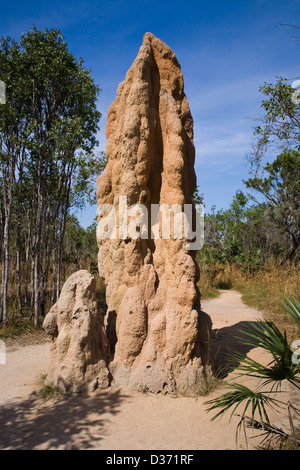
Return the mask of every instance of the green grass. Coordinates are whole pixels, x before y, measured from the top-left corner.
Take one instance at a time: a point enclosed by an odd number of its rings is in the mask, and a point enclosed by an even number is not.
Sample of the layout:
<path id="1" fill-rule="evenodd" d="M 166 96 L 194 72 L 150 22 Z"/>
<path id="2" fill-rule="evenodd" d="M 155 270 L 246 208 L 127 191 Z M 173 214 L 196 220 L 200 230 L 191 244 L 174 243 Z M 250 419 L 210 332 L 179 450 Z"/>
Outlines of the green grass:
<path id="1" fill-rule="evenodd" d="M 242 294 L 242 299 L 245 304 L 262 312 L 265 319 L 279 324 L 280 328 L 286 330 L 289 337 L 293 337 L 297 332 L 297 327 L 295 323 L 291 321 L 291 318 L 282 304 L 286 296 L 292 296 L 300 292 L 300 287 L 299 276 L 292 276 L 287 272 L 285 277 L 281 271 L 271 273 L 257 273 L 257 275 L 247 280 L 242 284 L 240 282 L 233 287 Z"/>
<path id="2" fill-rule="evenodd" d="M 55 385 L 49 382 L 47 382 L 47 374 L 42 374 L 39 378 L 38 382 L 39 382 L 41 388 L 40 389 L 38 393 L 39 398 L 44 401 L 55 400 L 53 399 L 57 398 L 62 395 L 61 393 Z"/>

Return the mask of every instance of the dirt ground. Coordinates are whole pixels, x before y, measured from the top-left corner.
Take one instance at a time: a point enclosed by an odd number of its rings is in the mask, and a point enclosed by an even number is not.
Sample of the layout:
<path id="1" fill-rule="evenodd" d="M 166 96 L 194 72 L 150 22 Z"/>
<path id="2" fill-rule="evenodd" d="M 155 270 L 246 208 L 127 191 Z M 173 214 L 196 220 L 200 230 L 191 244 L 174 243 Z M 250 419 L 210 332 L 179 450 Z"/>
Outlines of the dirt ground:
<path id="1" fill-rule="evenodd" d="M 236 442 L 236 427 L 239 419 L 236 415 L 229 421 L 229 414 L 215 421 L 211 420 L 215 412 L 207 412 L 206 401 L 221 394 L 225 389 L 225 382 L 207 397 L 175 397 L 131 392 L 114 387 L 88 396 L 61 397 L 45 402 L 38 396 L 40 374 L 46 374 L 50 358 L 49 344 L 43 336 L 33 337 L 31 341 L 7 344 L 6 364 L 0 364 L 0 420 L 1 426 L 0 449 L 11 450 L 23 449 L 42 450 L 176 450 L 226 450 L 247 449 L 247 443 L 242 433 Z M 221 291 L 219 298 L 202 301 L 202 309 L 211 317 L 213 324 L 211 346 L 213 359 L 222 369 L 225 381 L 235 372 L 224 368 L 224 354 L 227 347 L 237 347 L 235 336 L 244 325 L 261 317 L 261 313 L 244 305 L 238 292 L 231 291 Z M 243 352 L 260 361 L 268 362 L 268 356 L 258 348 Z M 250 429 L 247 441 L 249 450 L 256 449 L 260 439 L 254 438 Z M 285 413 L 274 417 L 274 424 L 284 427 L 288 425 Z M 242 381 L 252 387 L 254 379 L 248 379 Z"/>

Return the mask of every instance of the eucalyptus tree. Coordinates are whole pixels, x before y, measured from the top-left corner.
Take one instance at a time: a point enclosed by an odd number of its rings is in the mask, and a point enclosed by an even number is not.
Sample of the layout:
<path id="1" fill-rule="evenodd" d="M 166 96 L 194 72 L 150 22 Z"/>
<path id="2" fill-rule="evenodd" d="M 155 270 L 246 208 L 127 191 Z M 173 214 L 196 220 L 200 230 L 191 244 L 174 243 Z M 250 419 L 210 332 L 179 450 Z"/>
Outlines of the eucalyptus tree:
<path id="1" fill-rule="evenodd" d="M 2 262 L 1 297 L 0 319 L 5 323 L 7 316 L 7 291 L 9 268 L 9 249 L 11 233 L 13 205 L 16 186 L 19 182 L 22 174 L 24 162 L 26 157 L 26 149 L 25 145 L 27 129 L 29 122 L 26 107 L 26 102 L 25 91 L 23 87 L 23 74 L 24 70 L 19 45 L 10 38 L 2 38 L 0 45 L 0 64 L 1 78 L 6 87 L 6 98 L 5 103 L 0 105 L 0 151 L 1 173 L 1 182 L 2 238 Z"/>
<path id="2" fill-rule="evenodd" d="M 7 163 L 3 167 L 2 178 L 7 182 L 2 187 L 11 187 L 11 191 L 15 190 L 17 211 L 25 220 L 22 231 L 18 228 L 23 240 L 18 242 L 19 247 L 26 242 L 26 261 L 31 264 L 31 309 L 35 324 L 43 310 L 49 272 L 51 262 L 55 265 L 53 269 L 56 282 L 56 297 L 59 293 L 62 252 L 67 216 L 71 206 L 76 204 L 76 190 L 79 189 L 78 182 L 85 177 L 86 183 L 81 185 L 81 191 L 88 190 L 88 182 L 99 167 L 99 158 L 92 153 L 97 145 L 96 134 L 99 129 L 100 113 L 97 108 L 97 99 L 100 89 L 93 81 L 90 70 L 84 67 L 83 59 L 77 59 L 71 54 L 59 29 L 41 31 L 34 28 L 21 36 L 19 44 L 4 38 L 1 44 L 1 76 L 3 71 L 2 62 L 6 68 L 5 81 L 7 85 L 8 105 L 1 107 L 1 159 Z M 4 210 L 3 244 L 6 226 L 11 227 L 10 213 Z M 8 208 L 12 193 L 2 191 L 3 206 Z M 16 151 L 13 157 L 11 139 L 13 135 L 13 143 L 17 138 Z M 2 297 L 4 304 L 6 297 L 2 283 Z M 10 249 L 2 250 L 2 258 Z M 15 69 L 17 78 L 12 82 Z M 5 305 L 1 310 L 4 319 Z M 2 269 L 2 277 L 6 272 Z"/>

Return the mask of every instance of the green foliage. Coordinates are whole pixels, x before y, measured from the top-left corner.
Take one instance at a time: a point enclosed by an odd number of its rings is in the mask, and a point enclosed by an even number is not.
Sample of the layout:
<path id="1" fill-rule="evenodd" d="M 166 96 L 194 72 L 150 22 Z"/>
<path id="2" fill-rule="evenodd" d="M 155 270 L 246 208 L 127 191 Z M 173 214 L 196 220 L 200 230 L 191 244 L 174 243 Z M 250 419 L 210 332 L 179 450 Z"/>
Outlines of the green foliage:
<path id="1" fill-rule="evenodd" d="M 51 383 L 47 380 L 47 376 L 46 374 L 42 374 L 39 378 L 40 385 L 41 387 L 39 390 L 38 394 L 39 398 L 43 401 L 46 401 L 53 400 L 60 397 L 62 395 L 61 393 L 55 385 Z"/>
<path id="2" fill-rule="evenodd" d="M 194 192 L 193 197 L 193 202 L 196 206 L 204 203 L 204 197 L 203 193 L 199 193 L 199 187 L 197 186 Z"/>
<path id="3" fill-rule="evenodd" d="M 65 265 L 77 269 L 83 268 L 90 270 L 90 272 L 97 273 L 97 262 L 98 248 L 96 240 L 96 221 L 85 229 L 81 227 L 79 222 L 75 215 L 69 215 L 67 218 L 65 239 L 63 261 Z"/>
<path id="4" fill-rule="evenodd" d="M 286 299 L 282 304 L 286 311 L 287 311 L 297 324 L 300 329 L 300 296 L 296 296 L 295 298 L 286 297 Z"/>
<path id="5" fill-rule="evenodd" d="M 263 196 L 264 200 L 259 202 L 253 195 L 246 195 L 241 191 L 236 192 L 229 209 L 216 211 L 213 206 L 212 212 L 205 215 L 205 244 L 198 254 L 198 260 L 201 265 L 214 265 L 219 262 L 225 264 L 235 264 L 250 272 L 260 269 L 267 260 L 295 260 L 299 259 L 300 231 L 300 152 L 293 150 L 282 152 L 271 164 L 267 163 L 264 167 L 265 176 L 249 178 L 245 183 L 246 187 Z"/>
<path id="6" fill-rule="evenodd" d="M 101 114 L 97 109 L 97 99 L 101 90 L 94 82 L 90 70 L 85 68 L 83 59 L 72 56 L 60 31 L 55 29 L 41 31 L 34 27 L 22 35 L 19 42 L 3 37 L 0 41 L 0 57 L 1 79 L 6 83 L 6 104 L 0 107 L 0 153 L 1 173 L 0 177 L 1 197 L 0 204 L 1 216 L 0 220 L 2 248 L 2 287 L 0 319 L 6 319 L 9 275 L 16 284 L 20 313 L 30 303 L 31 314 L 37 323 L 39 315 L 44 313 L 45 303 L 52 271 L 51 285 L 52 301 L 59 295 L 64 262 L 72 257 L 65 244 L 66 227 L 71 208 L 83 208 L 86 203 L 95 203 L 95 179 L 105 168 L 106 158 L 103 153 L 95 155 L 96 139 Z M 11 267 L 15 265 L 16 260 L 16 277 Z"/>
<path id="7" fill-rule="evenodd" d="M 268 210 L 268 214 L 274 223 L 274 227 L 286 238 L 287 255 L 291 260 L 296 256 L 300 245 L 300 153 L 294 150 L 282 152 L 273 162 L 265 164 L 264 171 L 267 173 L 267 177 L 259 177 L 249 178 L 245 183 L 248 188 L 253 189 L 264 197 L 266 202 L 264 203 L 265 210 Z"/>
<path id="8" fill-rule="evenodd" d="M 260 87 L 260 91 L 267 97 L 262 102 L 262 106 L 265 111 L 264 119 L 264 126 L 256 126 L 255 133 L 259 138 L 259 142 L 265 145 L 276 143 L 281 148 L 293 147 L 297 150 L 300 150 L 300 109 L 299 104 L 294 103 L 292 96 L 295 90 L 287 83 L 287 80 L 278 76 L 275 84 L 265 83 Z"/>
<path id="9" fill-rule="evenodd" d="M 5 327 L 6 328 L 0 328 L 0 338 L 3 339 L 12 339 L 20 335 L 25 334 L 31 333 L 31 334 L 37 331 L 33 326 L 32 322 L 23 319 L 18 321 L 16 320 L 9 321 Z"/>
<path id="10" fill-rule="evenodd" d="M 197 253 L 197 259 L 201 265 L 207 265 L 211 266 L 217 263 L 227 264 L 236 264 L 251 271 L 258 269 L 263 261 L 264 252 L 263 248 L 267 243 L 267 237 L 268 229 L 265 225 L 265 208 L 260 206 L 250 205 L 248 197 L 241 191 L 238 190 L 228 210 L 221 209 L 217 211 L 213 208 L 213 212 L 205 215 L 205 242 L 204 247 Z"/>
<path id="11" fill-rule="evenodd" d="M 213 206 L 211 213 L 205 214 L 205 244 L 198 254 L 198 259 L 202 267 L 215 265 L 217 263 L 236 265 L 250 273 L 264 267 L 265 263 L 271 260 L 276 262 L 289 261 L 297 262 L 299 258 L 300 229 L 300 106 L 293 101 L 292 96 L 295 90 L 283 78 L 279 77 L 275 84 L 264 83 L 260 88 L 265 97 L 261 104 L 265 114 L 262 118 L 263 123 L 256 127 L 254 133 L 256 139 L 252 153 L 248 154 L 250 179 L 244 181 L 246 188 L 251 189 L 251 194 L 245 195 L 242 191 L 237 191 L 229 209 L 216 211 Z M 270 163 L 262 164 L 266 153 L 269 149 L 273 157 L 274 149 L 278 150 L 278 156 Z"/>
<path id="12" fill-rule="evenodd" d="M 76 158 L 76 172 L 72 189 L 71 201 L 71 205 L 81 209 L 87 204 L 92 205 L 96 203 L 96 196 L 95 185 L 97 177 L 102 173 L 107 163 L 107 158 L 104 152 L 100 152 L 100 154 L 96 155 L 92 153 L 86 154 L 80 153 Z"/>
<path id="13" fill-rule="evenodd" d="M 223 394 L 222 396 L 212 400 L 207 401 L 206 404 L 211 406 L 207 407 L 207 412 L 220 408 L 220 409 L 212 419 L 212 421 L 222 416 L 231 409 L 230 419 L 232 417 L 239 406 L 244 405 L 244 408 L 241 414 L 241 419 L 238 425 L 240 427 L 249 408 L 251 412 L 251 420 L 254 422 L 257 411 L 262 423 L 266 422 L 270 423 L 267 411 L 267 407 L 273 407 L 278 404 L 277 400 L 262 392 L 258 391 L 254 391 L 243 385 L 237 383 L 227 384 L 232 390 Z"/>
<path id="14" fill-rule="evenodd" d="M 299 367 L 291 362 L 292 351 L 288 343 L 286 332 L 281 333 L 274 322 L 266 322 L 258 319 L 256 323 L 252 323 L 242 331 L 242 335 L 240 339 L 241 343 L 251 348 L 260 347 L 269 353 L 272 358 L 271 362 L 265 366 L 248 357 L 244 357 L 237 353 L 233 354 L 234 360 L 239 360 L 241 363 L 237 369 L 239 376 L 246 375 L 256 377 L 261 380 L 261 386 L 272 384 L 271 390 L 277 387 L 284 379 L 294 384 L 300 383 L 299 374 Z"/>

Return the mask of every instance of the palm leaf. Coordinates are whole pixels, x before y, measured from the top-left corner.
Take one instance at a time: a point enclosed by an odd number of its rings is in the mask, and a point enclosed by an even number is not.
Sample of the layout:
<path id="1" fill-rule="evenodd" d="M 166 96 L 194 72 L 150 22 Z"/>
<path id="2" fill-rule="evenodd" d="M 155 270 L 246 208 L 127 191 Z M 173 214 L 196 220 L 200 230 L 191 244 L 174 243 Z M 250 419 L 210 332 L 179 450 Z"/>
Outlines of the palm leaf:
<path id="1" fill-rule="evenodd" d="M 209 407 L 207 411 L 220 410 L 213 416 L 212 420 L 216 419 L 231 409 L 231 414 L 230 419 L 239 406 L 244 406 L 240 421 L 238 427 L 242 425 L 247 411 L 251 409 L 251 416 L 250 420 L 253 426 L 256 421 L 255 414 L 258 414 L 262 429 L 270 424 L 267 411 L 267 408 L 274 408 L 274 406 L 281 406 L 282 402 L 274 398 L 274 394 L 280 392 L 279 388 L 283 380 L 287 380 L 300 389 L 299 368 L 297 365 L 292 362 L 292 351 L 288 343 L 286 332 L 282 333 L 274 323 L 259 319 L 255 322 L 252 322 L 239 332 L 242 334 L 237 339 L 241 343 L 249 348 L 253 348 L 260 347 L 271 355 L 271 360 L 267 365 L 263 365 L 251 358 L 237 351 L 232 351 L 227 359 L 234 365 L 239 377 L 242 376 L 247 376 L 259 378 L 262 382 L 257 390 L 253 391 L 244 385 L 236 383 L 227 383 L 231 390 L 217 398 L 206 402 Z M 288 300 L 288 310 L 300 327 L 300 298 L 296 301 Z M 271 391 L 265 390 L 261 391 L 263 387 L 271 384 Z"/>
<path id="2" fill-rule="evenodd" d="M 209 405 L 208 412 L 214 410 L 221 408 L 212 418 L 213 421 L 231 409 L 232 409 L 230 420 L 238 407 L 244 405 L 244 407 L 241 415 L 241 419 L 238 425 L 240 427 L 248 409 L 251 409 L 251 419 L 254 424 L 255 418 L 255 414 L 258 412 L 261 424 L 263 427 L 265 422 L 270 424 L 269 418 L 267 412 L 266 407 L 273 408 L 280 403 L 278 400 L 270 396 L 268 392 L 253 391 L 246 386 L 236 383 L 228 384 L 228 387 L 233 389 L 214 399 L 205 402 L 206 405 Z"/>
<path id="3" fill-rule="evenodd" d="M 274 382 L 275 387 L 283 380 L 287 380 L 297 386 L 296 383 L 300 383 L 299 376 L 299 367 L 291 361 L 293 352 L 290 347 L 287 339 L 286 332 L 282 333 L 273 322 L 268 322 L 258 319 L 256 323 L 253 322 L 249 325 L 240 330 L 241 336 L 237 338 L 240 343 L 245 345 L 250 348 L 259 347 L 271 354 L 272 360 L 265 366 L 250 358 L 236 351 L 230 351 L 231 360 L 241 364 L 235 369 L 241 372 L 241 375 L 248 375 L 257 377 L 266 381 L 264 383 Z"/>
<path id="4" fill-rule="evenodd" d="M 243 328 L 240 332 L 242 336 L 238 338 L 240 343 L 246 345 L 251 348 L 260 347 L 270 353 L 275 357 L 279 356 L 280 357 L 285 356 L 288 350 L 292 353 L 289 347 L 287 340 L 286 333 L 282 334 L 278 328 L 273 322 L 269 322 L 259 319 L 258 318 L 256 322 L 252 322 L 248 325 Z"/>
<path id="5" fill-rule="evenodd" d="M 299 328 L 300 328 L 300 296 L 295 296 L 294 299 L 291 298 L 287 296 L 285 298 L 285 302 L 282 302 L 282 305 L 285 309 L 292 317 L 296 322 Z"/>
<path id="6" fill-rule="evenodd" d="M 235 379 L 242 376 L 254 377 L 263 381 L 262 386 L 272 383 L 272 389 L 277 388 L 283 380 L 294 381 L 300 383 L 298 376 L 298 368 L 291 363 L 287 364 L 280 360 L 274 360 L 268 364 L 264 365 L 247 356 L 245 357 L 242 353 L 235 352 L 232 357 L 236 363 L 238 361 L 241 363 L 235 368 L 236 372 Z"/>

